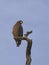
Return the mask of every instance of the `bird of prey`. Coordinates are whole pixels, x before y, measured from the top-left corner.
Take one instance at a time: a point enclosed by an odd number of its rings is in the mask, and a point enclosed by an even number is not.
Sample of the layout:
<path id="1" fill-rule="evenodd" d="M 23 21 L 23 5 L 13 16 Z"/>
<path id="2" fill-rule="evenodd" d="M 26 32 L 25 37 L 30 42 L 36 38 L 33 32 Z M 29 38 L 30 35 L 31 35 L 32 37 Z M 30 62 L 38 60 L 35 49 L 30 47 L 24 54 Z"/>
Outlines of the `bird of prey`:
<path id="1" fill-rule="evenodd" d="M 14 39 L 16 42 L 17 47 L 19 47 L 19 45 L 20 45 L 22 40 L 16 38 L 22 36 L 23 36 L 23 29 L 22 25 L 23 21 L 22 20 L 18 20 L 20 21 L 17 21 L 15 25 L 13 27 L 12 33 L 14 37 Z"/>

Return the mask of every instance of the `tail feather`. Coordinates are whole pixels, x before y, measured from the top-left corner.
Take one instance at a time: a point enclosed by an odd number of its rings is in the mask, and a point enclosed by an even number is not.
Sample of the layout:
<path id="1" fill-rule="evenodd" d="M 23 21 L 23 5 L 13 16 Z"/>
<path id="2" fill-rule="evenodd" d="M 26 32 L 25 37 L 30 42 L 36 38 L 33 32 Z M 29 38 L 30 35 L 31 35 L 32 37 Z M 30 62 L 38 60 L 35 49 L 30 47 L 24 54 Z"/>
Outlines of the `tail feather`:
<path id="1" fill-rule="evenodd" d="M 20 46 L 21 42 L 21 40 L 17 40 L 16 43 L 18 47 Z"/>
<path id="2" fill-rule="evenodd" d="M 15 39 L 14 37 L 14 39 L 16 43 L 17 47 L 19 47 L 21 43 L 21 40 Z"/>

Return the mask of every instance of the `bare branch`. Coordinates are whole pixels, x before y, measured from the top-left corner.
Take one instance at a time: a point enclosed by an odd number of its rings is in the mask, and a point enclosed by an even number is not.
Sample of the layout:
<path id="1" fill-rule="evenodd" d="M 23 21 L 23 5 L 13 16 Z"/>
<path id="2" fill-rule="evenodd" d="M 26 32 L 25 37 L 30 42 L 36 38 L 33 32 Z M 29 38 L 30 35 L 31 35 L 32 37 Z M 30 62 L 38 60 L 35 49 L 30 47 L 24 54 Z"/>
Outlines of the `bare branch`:
<path id="1" fill-rule="evenodd" d="M 24 36 L 28 37 L 27 36 L 33 32 L 31 31 L 33 30 L 29 31 L 25 34 L 24 35 Z"/>
<path id="2" fill-rule="evenodd" d="M 19 37 L 21 36 L 17 37 L 15 35 L 14 39 L 25 40 L 27 41 L 27 45 L 26 52 L 26 65 L 30 65 L 31 63 L 31 50 L 32 44 L 32 40 L 28 38 L 28 35 L 32 33 L 32 31 L 27 32 L 26 35 L 25 33 L 23 37 Z"/>

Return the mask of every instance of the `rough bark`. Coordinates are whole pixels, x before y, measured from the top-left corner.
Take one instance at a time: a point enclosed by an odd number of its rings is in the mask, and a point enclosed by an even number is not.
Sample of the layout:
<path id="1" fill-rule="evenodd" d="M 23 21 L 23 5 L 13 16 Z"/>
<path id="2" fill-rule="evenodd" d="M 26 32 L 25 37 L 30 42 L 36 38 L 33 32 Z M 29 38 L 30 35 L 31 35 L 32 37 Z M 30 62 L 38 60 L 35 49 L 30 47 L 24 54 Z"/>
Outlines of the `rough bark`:
<path id="1" fill-rule="evenodd" d="M 32 61 L 31 56 L 31 50 L 32 44 L 32 40 L 28 41 L 28 42 L 26 50 L 26 65 L 30 65 L 31 63 L 31 59 Z"/>

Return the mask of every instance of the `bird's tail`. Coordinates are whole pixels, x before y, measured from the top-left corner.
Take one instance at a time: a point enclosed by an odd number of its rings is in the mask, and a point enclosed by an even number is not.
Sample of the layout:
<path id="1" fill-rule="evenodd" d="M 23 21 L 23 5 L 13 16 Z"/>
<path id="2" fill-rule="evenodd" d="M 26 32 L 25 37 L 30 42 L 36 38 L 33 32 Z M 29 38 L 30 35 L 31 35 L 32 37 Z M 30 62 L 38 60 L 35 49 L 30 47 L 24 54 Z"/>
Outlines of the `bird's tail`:
<path id="1" fill-rule="evenodd" d="M 21 40 L 17 40 L 16 43 L 18 48 L 20 46 L 21 42 Z"/>
<path id="2" fill-rule="evenodd" d="M 19 47 L 21 43 L 21 40 L 15 39 L 14 37 L 14 39 L 16 43 L 17 47 Z"/>

